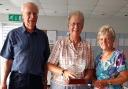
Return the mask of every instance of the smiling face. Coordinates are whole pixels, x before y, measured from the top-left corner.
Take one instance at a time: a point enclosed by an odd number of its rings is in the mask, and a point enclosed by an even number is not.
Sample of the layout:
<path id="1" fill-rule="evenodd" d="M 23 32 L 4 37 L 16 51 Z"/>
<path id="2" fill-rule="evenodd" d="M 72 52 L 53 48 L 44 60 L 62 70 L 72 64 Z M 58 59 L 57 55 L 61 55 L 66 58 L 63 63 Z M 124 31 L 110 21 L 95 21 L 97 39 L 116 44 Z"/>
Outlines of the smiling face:
<path id="1" fill-rule="evenodd" d="M 110 51 L 114 49 L 113 45 L 115 40 L 115 32 L 113 28 L 111 26 L 107 25 L 103 25 L 100 29 L 98 33 L 97 38 L 99 45 L 103 51 Z"/>
<path id="2" fill-rule="evenodd" d="M 112 35 L 107 34 L 103 35 L 105 34 L 101 34 L 98 39 L 98 42 L 100 46 L 103 51 L 108 51 L 113 49 L 113 45 L 114 41 L 111 36 Z"/>
<path id="3" fill-rule="evenodd" d="M 68 28 L 69 26 L 69 31 L 70 35 L 78 36 L 79 38 L 81 31 L 82 33 L 83 25 L 84 23 L 82 18 L 80 16 L 75 15 L 71 16 L 71 17 L 69 21 L 69 25 Z"/>
<path id="4" fill-rule="evenodd" d="M 31 3 L 27 3 L 29 4 L 25 4 L 22 11 L 22 15 L 24 24 L 27 29 L 32 30 L 35 28 L 38 16 L 38 10 L 37 6 Z"/>

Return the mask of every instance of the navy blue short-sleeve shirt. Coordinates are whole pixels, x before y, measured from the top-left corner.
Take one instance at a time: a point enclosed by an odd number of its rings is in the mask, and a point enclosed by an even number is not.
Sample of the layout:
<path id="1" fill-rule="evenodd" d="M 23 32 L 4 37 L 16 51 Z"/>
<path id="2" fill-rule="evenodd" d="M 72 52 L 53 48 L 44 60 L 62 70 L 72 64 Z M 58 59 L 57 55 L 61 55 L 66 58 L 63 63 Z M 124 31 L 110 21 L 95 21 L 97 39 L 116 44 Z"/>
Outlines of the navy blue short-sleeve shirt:
<path id="1" fill-rule="evenodd" d="M 29 73 L 42 76 L 45 63 L 47 62 L 50 52 L 49 46 L 48 39 L 47 35 L 42 31 L 36 28 L 34 32 L 30 33 L 26 31 L 24 26 L 14 29 L 8 33 L 8 34 L 2 49 L 0 55 L 8 60 L 13 60 L 12 71 L 17 71 L 21 73 Z"/>

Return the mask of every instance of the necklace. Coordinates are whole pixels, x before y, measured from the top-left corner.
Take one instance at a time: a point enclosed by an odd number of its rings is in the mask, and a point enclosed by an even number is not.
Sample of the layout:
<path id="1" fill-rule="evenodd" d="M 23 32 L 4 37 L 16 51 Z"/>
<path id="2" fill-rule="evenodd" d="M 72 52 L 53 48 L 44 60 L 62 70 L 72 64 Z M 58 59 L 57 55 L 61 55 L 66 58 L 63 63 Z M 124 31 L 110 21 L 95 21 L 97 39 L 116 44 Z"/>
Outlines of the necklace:
<path id="1" fill-rule="evenodd" d="M 112 56 L 113 52 L 108 52 L 110 53 L 106 53 L 102 54 L 102 61 L 105 61 L 110 60 L 108 59 Z"/>
<path id="2" fill-rule="evenodd" d="M 84 46 L 80 43 L 78 43 L 78 44 L 74 46 L 74 44 L 72 43 L 70 43 L 69 46 L 70 47 L 77 58 L 82 57 L 83 47 Z"/>

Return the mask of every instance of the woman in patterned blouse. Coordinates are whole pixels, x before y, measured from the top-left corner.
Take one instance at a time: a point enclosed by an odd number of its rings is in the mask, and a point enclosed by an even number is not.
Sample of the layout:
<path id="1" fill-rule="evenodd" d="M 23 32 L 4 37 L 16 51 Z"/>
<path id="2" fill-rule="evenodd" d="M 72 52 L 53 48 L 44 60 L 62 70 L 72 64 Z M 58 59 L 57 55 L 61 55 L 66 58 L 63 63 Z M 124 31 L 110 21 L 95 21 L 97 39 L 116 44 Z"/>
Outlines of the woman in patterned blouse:
<path id="1" fill-rule="evenodd" d="M 126 70 L 125 58 L 121 51 L 117 50 L 113 47 L 113 45 L 115 38 L 115 32 L 112 27 L 108 25 L 105 25 L 101 27 L 98 33 L 97 38 L 99 45 L 102 50 L 102 53 L 101 53 L 97 56 L 95 61 L 96 69 L 96 75 L 97 79 L 94 83 L 96 89 L 122 89 L 122 82 L 123 84 L 126 80 L 127 82 L 128 76 L 128 72 Z"/>
<path id="2" fill-rule="evenodd" d="M 92 76 L 92 71 L 94 67 L 94 61 L 93 61 L 91 48 L 89 44 L 89 43 L 82 39 L 81 40 L 80 34 L 82 31 L 84 24 L 84 18 L 83 14 L 79 11 L 75 11 L 75 12 L 70 13 L 68 20 L 68 26 L 69 36 L 61 40 L 58 40 L 54 46 L 50 56 L 49 59 L 48 68 L 52 73 L 51 85 L 51 89 L 88 89 L 87 86 L 87 80 L 89 80 Z"/>

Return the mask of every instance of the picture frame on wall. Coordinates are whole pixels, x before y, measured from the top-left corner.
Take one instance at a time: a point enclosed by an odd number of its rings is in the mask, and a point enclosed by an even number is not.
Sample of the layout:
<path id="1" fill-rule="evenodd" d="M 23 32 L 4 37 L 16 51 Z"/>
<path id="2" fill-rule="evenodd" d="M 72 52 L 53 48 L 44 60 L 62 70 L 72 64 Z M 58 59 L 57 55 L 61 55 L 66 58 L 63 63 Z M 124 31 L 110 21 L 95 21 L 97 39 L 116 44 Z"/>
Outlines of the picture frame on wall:
<path id="1" fill-rule="evenodd" d="M 47 34 L 50 46 L 51 45 L 53 45 L 56 41 L 56 31 L 54 30 L 47 30 Z"/>

